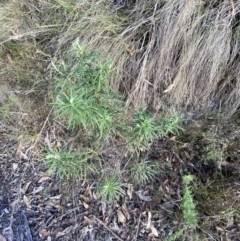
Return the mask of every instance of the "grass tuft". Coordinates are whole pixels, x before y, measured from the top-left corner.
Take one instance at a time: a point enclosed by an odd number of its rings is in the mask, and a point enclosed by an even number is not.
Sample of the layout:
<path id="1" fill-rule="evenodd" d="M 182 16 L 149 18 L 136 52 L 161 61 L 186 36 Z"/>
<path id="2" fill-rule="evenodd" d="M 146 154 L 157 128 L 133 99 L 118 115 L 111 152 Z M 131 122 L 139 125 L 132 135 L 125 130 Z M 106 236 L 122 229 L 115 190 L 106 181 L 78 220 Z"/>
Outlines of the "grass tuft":
<path id="1" fill-rule="evenodd" d="M 55 149 L 51 150 L 49 150 L 45 153 L 42 154 L 44 160 L 44 164 L 47 168 L 47 172 L 51 174 L 57 173 L 61 179 L 69 180 L 72 179 L 82 179 L 80 180 L 86 179 L 89 173 L 97 172 L 96 171 L 95 166 L 92 162 L 93 159 L 96 158 L 93 154 L 89 154 L 88 150 L 82 149 L 77 151 L 61 150 L 59 151 Z"/>
<path id="2" fill-rule="evenodd" d="M 133 179 L 135 183 L 140 184 L 145 184 L 153 180 L 154 178 L 157 174 L 158 166 L 155 164 L 151 163 L 151 161 L 147 161 L 146 159 L 139 160 L 141 161 L 135 160 L 134 162 L 131 169 L 130 170 L 130 175 Z"/>
<path id="3" fill-rule="evenodd" d="M 98 185 L 98 191 L 101 196 L 103 201 L 106 201 L 110 203 L 111 204 L 120 197 L 125 195 L 125 192 L 124 187 L 128 186 L 127 185 L 121 181 L 121 179 L 117 173 L 113 173 L 111 174 L 104 174 L 101 179 Z"/>

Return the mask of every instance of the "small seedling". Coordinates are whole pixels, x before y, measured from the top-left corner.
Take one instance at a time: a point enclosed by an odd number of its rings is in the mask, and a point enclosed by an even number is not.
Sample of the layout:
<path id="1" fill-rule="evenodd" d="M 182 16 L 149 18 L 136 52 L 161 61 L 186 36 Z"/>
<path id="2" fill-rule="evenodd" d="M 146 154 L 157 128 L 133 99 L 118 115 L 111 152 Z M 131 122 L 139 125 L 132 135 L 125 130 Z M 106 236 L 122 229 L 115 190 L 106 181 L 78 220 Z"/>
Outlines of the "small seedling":
<path id="1" fill-rule="evenodd" d="M 106 201 L 111 204 L 121 196 L 123 196 L 125 195 L 125 191 L 123 188 L 128 186 L 121 181 L 119 176 L 115 173 L 112 174 L 104 175 L 100 181 L 98 185 L 98 189 L 99 193 L 101 196 L 103 201 Z"/>
<path id="2" fill-rule="evenodd" d="M 160 138 L 165 136 L 169 134 L 170 133 L 176 135 L 180 135 L 180 132 L 184 132 L 184 130 L 180 125 L 181 123 L 185 121 L 185 119 L 180 116 L 180 115 L 175 112 L 170 116 L 165 116 L 159 120 L 157 131 L 158 135 Z"/>
<path id="3" fill-rule="evenodd" d="M 54 149 L 50 151 L 50 150 L 46 153 L 42 154 L 44 158 L 44 164 L 47 168 L 47 172 L 51 173 L 49 174 L 57 173 L 61 179 L 85 179 L 89 173 L 94 172 L 95 172 L 95 168 L 93 164 L 91 162 L 94 158 L 94 156 L 83 149 L 76 152 L 70 151 L 64 151 L 66 150 L 57 151 L 55 147 Z"/>
<path id="4" fill-rule="evenodd" d="M 155 175 L 157 174 L 158 165 L 151 163 L 151 161 L 146 161 L 148 160 L 144 159 L 139 162 L 137 159 L 135 162 L 134 161 L 132 168 L 130 169 L 131 177 L 133 177 L 134 181 L 139 184 L 144 184 L 153 180 Z"/>
<path id="5" fill-rule="evenodd" d="M 133 121 L 131 125 L 129 134 L 130 138 L 133 138 L 132 143 L 133 148 L 137 151 L 148 149 L 153 140 L 156 138 L 156 124 L 154 118 L 147 114 L 146 109 L 147 108 L 141 108 L 134 116 Z"/>

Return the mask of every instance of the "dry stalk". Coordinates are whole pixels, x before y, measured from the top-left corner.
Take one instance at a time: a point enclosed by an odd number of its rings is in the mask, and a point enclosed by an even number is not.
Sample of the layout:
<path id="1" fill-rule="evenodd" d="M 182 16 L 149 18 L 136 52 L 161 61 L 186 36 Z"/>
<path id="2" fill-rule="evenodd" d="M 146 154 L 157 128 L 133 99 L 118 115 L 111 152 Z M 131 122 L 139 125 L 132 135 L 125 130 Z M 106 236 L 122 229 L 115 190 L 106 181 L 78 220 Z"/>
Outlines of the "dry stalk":
<path id="1" fill-rule="evenodd" d="M 117 235 L 104 223 L 100 220 L 94 216 L 95 220 L 97 221 L 102 225 L 116 238 L 120 241 L 123 241 L 123 239 L 122 239 Z"/>

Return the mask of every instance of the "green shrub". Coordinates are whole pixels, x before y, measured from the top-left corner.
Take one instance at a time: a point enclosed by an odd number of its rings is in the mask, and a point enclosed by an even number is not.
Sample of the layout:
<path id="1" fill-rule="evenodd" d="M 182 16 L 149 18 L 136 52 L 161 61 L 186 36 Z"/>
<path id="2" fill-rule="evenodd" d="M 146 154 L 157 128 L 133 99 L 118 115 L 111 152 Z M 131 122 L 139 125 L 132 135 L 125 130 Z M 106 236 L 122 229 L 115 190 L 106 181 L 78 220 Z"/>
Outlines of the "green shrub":
<path id="1" fill-rule="evenodd" d="M 89 50 L 85 47 L 80 45 L 77 40 L 73 45 L 70 54 L 70 58 L 67 62 L 62 61 L 57 65 L 53 64 L 55 85 L 54 98 L 52 105 L 54 106 L 56 117 L 67 121 L 70 129 L 82 128 L 86 131 L 88 135 L 94 135 L 95 138 L 107 138 L 116 128 L 115 124 L 119 114 L 122 110 L 123 103 L 120 96 L 112 91 L 109 85 L 109 77 L 113 71 L 110 63 L 105 61 L 101 61 L 98 53 Z"/>
<path id="2" fill-rule="evenodd" d="M 135 152 L 138 156 L 140 151 L 147 150 L 155 139 L 165 137 L 168 133 L 179 134 L 179 130 L 184 130 L 179 126 L 183 119 L 179 116 L 175 112 L 173 116 L 160 118 L 154 117 L 148 113 L 146 108 L 140 108 L 133 116 L 131 123 L 123 116 L 123 109 L 124 103 L 121 95 L 113 91 L 110 87 L 109 79 L 113 71 L 111 64 L 106 61 L 102 61 L 100 56 L 97 52 L 89 50 L 86 46 L 81 45 L 76 40 L 65 59 L 52 64 L 54 85 L 52 105 L 54 109 L 56 118 L 66 121 L 69 129 L 76 130 L 80 130 L 89 138 L 90 136 L 91 145 L 96 146 L 104 141 L 108 141 L 113 134 L 118 133 L 119 138 L 125 138 L 127 142 L 128 151 Z M 46 162 L 49 166 L 49 168 L 57 171 L 61 177 L 80 177 L 84 176 L 81 170 L 91 170 L 92 166 L 88 166 L 88 162 L 83 162 L 79 166 L 79 161 L 75 157 L 75 153 L 63 151 L 59 153 L 51 153 L 47 155 Z M 120 180 L 114 175 L 103 178 L 99 189 L 103 198 L 111 202 L 118 196 L 124 193 Z M 130 171 L 136 181 L 140 183 L 145 183 L 151 180 L 156 173 L 156 166 L 144 160 L 139 163 L 137 161 Z M 87 154 L 83 159 L 88 160 Z"/>
<path id="3" fill-rule="evenodd" d="M 110 88 L 109 79 L 113 70 L 111 64 L 106 61 L 102 61 L 99 54 L 94 51 L 88 50 L 85 46 L 81 46 L 78 41 L 75 41 L 69 53 L 68 60 L 59 62 L 58 64 L 52 64 L 54 72 L 53 76 L 54 80 L 54 100 L 52 104 L 54 106 L 56 117 L 67 121 L 69 129 L 83 128 L 89 136 L 94 135 L 95 138 L 102 139 L 107 139 L 110 135 L 119 129 L 124 121 L 121 116 L 123 112 L 123 105 L 122 96 L 116 93 Z M 154 139 L 165 136 L 169 133 L 175 133 L 179 134 L 179 130 L 183 130 L 179 125 L 183 118 L 176 114 L 170 117 L 165 117 L 158 121 L 153 117 L 148 114 L 146 108 L 141 108 L 133 115 L 133 120 L 128 131 L 128 137 L 131 141 L 131 146 L 137 151 L 149 148 L 150 145 Z"/>

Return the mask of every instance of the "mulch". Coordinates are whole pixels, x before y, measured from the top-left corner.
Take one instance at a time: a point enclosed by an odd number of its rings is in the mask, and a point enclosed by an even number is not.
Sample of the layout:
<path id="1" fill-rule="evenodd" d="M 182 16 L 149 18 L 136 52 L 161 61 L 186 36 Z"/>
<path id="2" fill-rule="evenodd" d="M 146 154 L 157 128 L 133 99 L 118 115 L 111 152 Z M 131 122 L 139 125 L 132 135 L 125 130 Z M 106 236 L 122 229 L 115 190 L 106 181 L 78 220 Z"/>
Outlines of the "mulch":
<path id="1" fill-rule="evenodd" d="M 126 190 L 126 196 L 119 199 L 112 205 L 102 202 L 96 190 L 96 184 L 93 179 L 84 181 L 80 180 L 70 181 L 63 181 L 55 174 L 51 176 L 46 173 L 46 169 L 39 160 L 39 156 L 33 147 L 31 141 L 23 143 L 11 137 L 11 131 L 1 131 L 0 136 L 0 223 L 0 241 L 58 241 L 76 240 L 81 241 L 129 241 L 147 241 L 164 240 L 176 231 L 182 228 L 184 223 L 181 209 L 182 193 L 181 176 L 185 173 L 190 173 L 198 176 L 203 185 L 208 185 L 216 167 L 207 164 L 196 157 L 194 151 L 186 149 L 177 152 L 173 148 L 169 149 L 169 143 L 176 140 L 159 141 L 155 142 L 147 154 L 150 159 L 160 163 L 161 169 L 155 179 L 150 183 L 133 187 L 130 184 Z M 221 236 L 229 234 L 228 239 L 235 241 L 239 240 L 240 230 L 239 220 L 237 217 L 232 223 L 231 227 L 224 223 L 205 232 L 205 240 L 220 240 Z M 233 205 L 240 201 L 239 186 L 234 185 L 235 196 Z M 234 178 L 230 178 L 231 183 L 239 183 L 239 175 L 234 168 L 232 172 L 236 174 Z M 202 219 L 207 218 L 201 215 Z"/>

